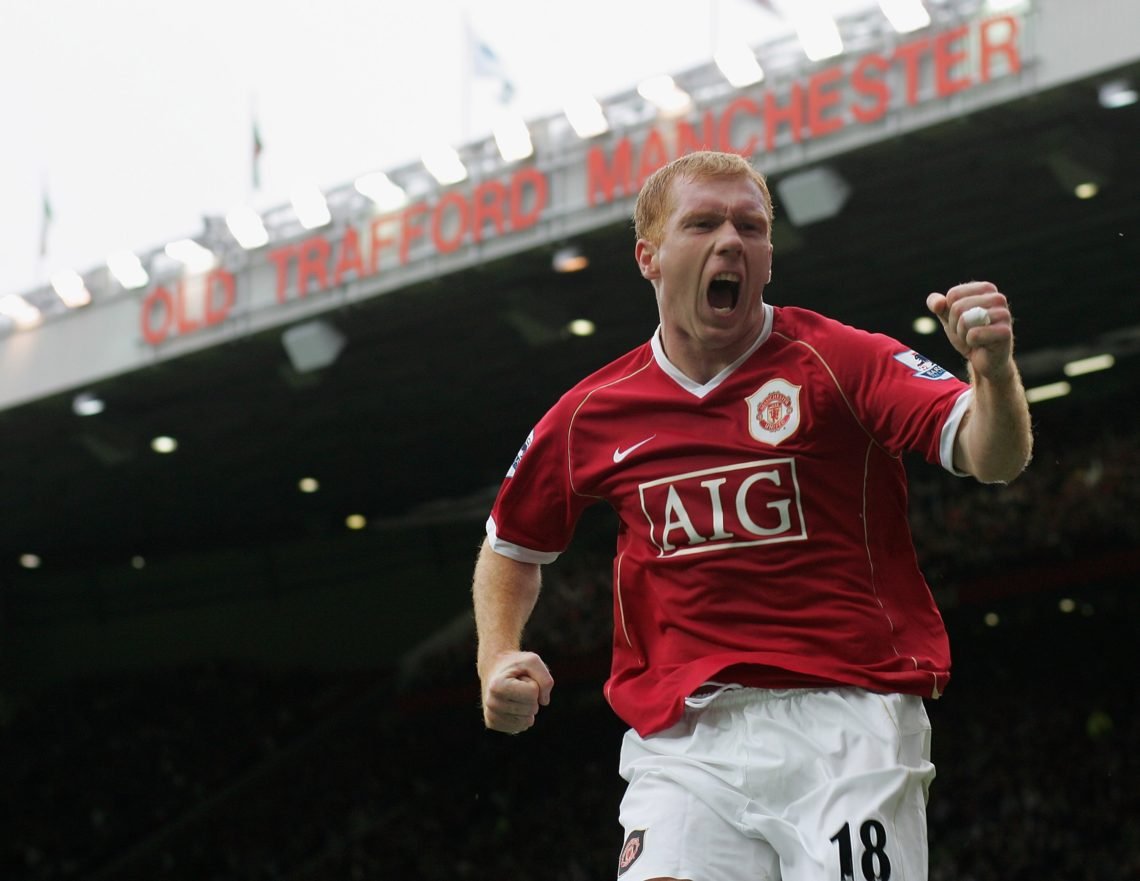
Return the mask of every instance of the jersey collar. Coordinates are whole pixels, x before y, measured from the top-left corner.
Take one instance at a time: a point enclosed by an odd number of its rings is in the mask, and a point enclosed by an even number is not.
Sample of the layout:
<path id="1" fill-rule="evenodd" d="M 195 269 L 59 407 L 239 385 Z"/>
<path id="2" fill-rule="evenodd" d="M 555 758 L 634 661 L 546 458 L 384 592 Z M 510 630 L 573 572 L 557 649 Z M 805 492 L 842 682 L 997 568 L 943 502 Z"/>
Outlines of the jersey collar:
<path id="1" fill-rule="evenodd" d="M 703 398 L 725 381 L 731 375 L 767 340 L 771 333 L 774 319 L 774 309 L 769 303 L 763 303 L 764 319 L 760 333 L 750 347 L 737 359 L 705 383 L 699 383 L 687 376 L 669 360 L 665 353 L 661 339 L 661 326 L 659 325 L 651 340 L 651 345 L 654 358 L 661 370 L 678 384 L 682 388 L 698 398 Z"/>

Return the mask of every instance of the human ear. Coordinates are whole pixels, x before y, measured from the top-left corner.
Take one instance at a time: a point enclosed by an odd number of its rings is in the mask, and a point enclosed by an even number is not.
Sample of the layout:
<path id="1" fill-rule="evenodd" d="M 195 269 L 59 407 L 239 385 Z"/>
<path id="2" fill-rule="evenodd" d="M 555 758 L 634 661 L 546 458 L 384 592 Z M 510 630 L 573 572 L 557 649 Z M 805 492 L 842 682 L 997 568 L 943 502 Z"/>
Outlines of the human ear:
<path id="1" fill-rule="evenodd" d="M 639 239 L 635 247 L 635 259 L 644 278 L 652 280 L 659 276 L 659 271 L 656 248 L 648 241 L 644 239 Z"/>

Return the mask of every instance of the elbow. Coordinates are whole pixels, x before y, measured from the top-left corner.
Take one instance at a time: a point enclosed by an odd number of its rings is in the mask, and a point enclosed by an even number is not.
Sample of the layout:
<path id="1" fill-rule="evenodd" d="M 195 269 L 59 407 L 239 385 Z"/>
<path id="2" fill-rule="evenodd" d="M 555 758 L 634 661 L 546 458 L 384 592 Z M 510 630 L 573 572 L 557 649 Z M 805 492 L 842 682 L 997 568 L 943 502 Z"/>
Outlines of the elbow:
<path id="1" fill-rule="evenodd" d="M 1027 468 L 1032 458 L 1032 445 L 1030 441 L 1023 449 L 1010 450 L 1007 455 L 1000 457 L 994 457 L 978 463 L 972 472 L 975 479 L 984 484 L 1009 484 L 1018 478 Z"/>
<path id="2" fill-rule="evenodd" d="M 1004 469 L 980 470 L 973 475 L 978 482 L 989 485 L 1007 485 L 1011 483 L 1023 472 L 1024 468 L 1019 469 Z"/>

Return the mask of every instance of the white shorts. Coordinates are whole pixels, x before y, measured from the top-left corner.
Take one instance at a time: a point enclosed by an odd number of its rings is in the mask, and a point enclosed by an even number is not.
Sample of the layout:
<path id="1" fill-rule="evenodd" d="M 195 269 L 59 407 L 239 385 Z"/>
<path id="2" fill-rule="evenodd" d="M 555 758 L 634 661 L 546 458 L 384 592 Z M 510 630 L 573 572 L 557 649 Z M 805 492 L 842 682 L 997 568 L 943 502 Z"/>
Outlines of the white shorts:
<path id="1" fill-rule="evenodd" d="M 624 737 L 619 772 L 629 783 L 619 814 L 626 836 L 618 867 L 619 881 L 643 881 L 659 877 L 708 881 L 927 881 L 926 797 L 935 772 L 929 760 L 930 724 L 921 697 L 877 694 L 854 688 L 773 690 L 747 688 L 720 694 L 703 708 L 688 708 L 679 724 L 644 739 L 631 729 Z"/>

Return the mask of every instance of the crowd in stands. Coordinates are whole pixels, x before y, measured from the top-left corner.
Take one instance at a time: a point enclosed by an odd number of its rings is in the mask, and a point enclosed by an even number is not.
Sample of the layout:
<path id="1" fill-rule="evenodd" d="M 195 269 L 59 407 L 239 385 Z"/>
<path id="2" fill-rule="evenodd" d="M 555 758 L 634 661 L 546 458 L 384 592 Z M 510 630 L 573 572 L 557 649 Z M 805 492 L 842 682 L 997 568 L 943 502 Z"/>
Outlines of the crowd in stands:
<path id="1" fill-rule="evenodd" d="M 1140 545 L 1140 425 L 1132 408 L 1110 414 L 1099 413 L 1086 419 L 1076 413 L 1060 427 L 1037 431 L 1033 463 L 1021 478 L 1005 487 L 984 486 L 925 466 L 910 468 L 910 521 L 923 570 L 932 584 L 960 584 L 996 566 L 1022 566 L 1033 562 L 1060 565 L 1096 558 L 1106 552 L 1130 550 Z M 1097 425 L 1097 431 L 1087 431 L 1089 424 Z"/>
<path id="2" fill-rule="evenodd" d="M 622 785 L 615 772 L 621 726 L 603 701 L 593 674 L 564 676 L 562 666 L 554 700 L 532 732 L 513 738 L 482 731 L 474 684 L 457 676 L 435 693 L 422 688 L 401 691 L 380 676 L 302 676 L 217 666 L 178 672 L 70 683 L 21 712 L 0 736 L 7 808 L 0 873 L 6 879 L 264 879 L 268 881 L 325 881 L 329 879 L 549 879 L 571 881 L 613 877 L 620 834 L 615 818 Z M 1140 877 L 1140 715 L 1137 683 L 1119 621 L 1056 615 L 1056 621 L 964 639 L 965 668 L 942 701 L 930 703 L 938 777 L 931 792 L 931 881 L 1106 880 Z M 1050 642 L 1021 650 L 1036 632 Z"/>
<path id="3" fill-rule="evenodd" d="M 614 877 L 621 834 L 616 818 L 623 785 L 615 771 L 622 727 L 601 698 L 610 638 L 610 564 L 585 541 L 586 548 L 551 567 L 529 637 L 551 662 L 559 685 L 532 732 L 511 738 L 482 731 L 473 666 L 473 633 L 461 623 L 404 666 L 346 674 L 255 669 L 221 661 L 172 670 L 79 678 L 28 694 L 7 687 L 0 697 L 0 778 L 6 812 L 0 839 L 0 877 L 8 881 L 161 879 L 279 881 L 483 879 L 573 881 Z M 1140 536 L 1140 446 L 1135 425 L 1124 418 L 1085 442 L 1039 433 L 1036 461 L 1025 477 L 1008 488 L 977 487 L 970 481 L 916 472 L 911 499 L 916 545 L 933 585 L 963 586 L 993 570 L 1011 578 L 1040 564 L 1073 568 L 1068 590 L 995 598 L 984 607 L 963 603 L 945 610 L 956 652 L 955 678 L 943 700 L 929 702 L 938 772 L 930 805 L 931 881 L 1109 881 L 1140 877 L 1140 681 L 1135 662 L 1135 633 L 1140 607 L 1136 578 L 1099 577 L 1099 561 L 1132 550 Z M 982 612 L 1000 611 L 1001 627 L 984 626 Z M 1068 615 L 1058 611 L 1058 598 L 1073 598 Z"/>

